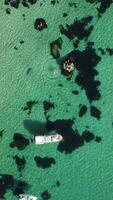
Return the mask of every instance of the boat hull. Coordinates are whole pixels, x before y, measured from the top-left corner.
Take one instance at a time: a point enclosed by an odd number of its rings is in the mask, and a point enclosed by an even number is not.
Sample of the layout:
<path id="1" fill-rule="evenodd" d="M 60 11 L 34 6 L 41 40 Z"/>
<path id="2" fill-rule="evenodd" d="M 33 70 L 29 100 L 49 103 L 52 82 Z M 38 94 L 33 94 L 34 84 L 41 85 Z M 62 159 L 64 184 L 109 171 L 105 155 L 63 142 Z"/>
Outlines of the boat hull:
<path id="1" fill-rule="evenodd" d="M 35 136 L 35 144 L 41 144 L 54 143 L 59 142 L 64 138 L 59 134 L 55 134 L 57 135 L 43 136 Z"/>

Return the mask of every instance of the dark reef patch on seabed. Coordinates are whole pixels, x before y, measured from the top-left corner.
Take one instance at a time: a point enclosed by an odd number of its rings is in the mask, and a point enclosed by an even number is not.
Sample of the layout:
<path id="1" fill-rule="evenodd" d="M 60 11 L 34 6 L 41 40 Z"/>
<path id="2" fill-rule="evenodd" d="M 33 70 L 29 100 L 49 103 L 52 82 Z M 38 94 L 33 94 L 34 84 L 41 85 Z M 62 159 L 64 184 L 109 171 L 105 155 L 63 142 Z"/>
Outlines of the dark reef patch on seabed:
<path id="1" fill-rule="evenodd" d="M 62 46 L 63 42 L 62 38 L 60 38 L 56 39 L 56 40 L 51 42 L 50 45 L 50 49 L 51 55 L 54 57 L 52 58 L 58 59 L 60 56 L 60 51 L 58 50 L 62 49 Z"/>
<path id="2" fill-rule="evenodd" d="M 59 0 L 51 0 L 51 4 L 54 5 L 57 3 L 57 4 L 61 1 Z"/>
<path id="3" fill-rule="evenodd" d="M 72 7 L 77 8 L 77 4 L 74 2 L 70 2 L 69 1 L 68 6 Z"/>
<path id="4" fill-rule="evenodd" d="M 2 139 L 4 131 L 4 129 L 0 131 L 0 139 Z"/>
<path id="5" fill-rule="evenodd" d="M 93 140 L 94 140 L 95 137 L 93 133 L 89 131 L 85 130 L 84 132 L 83 130 L 82 136 L 84 140 L 84 141 L 89 142 Z"/>
<path id="6" fill-rule="evenodd" d="M 96 135 L 95 140 L 97 143 L 101 142 L 102 138 L 103 137 L 97 136 Z"/>
<path id="7" fill-rule="evenodd" d="M 4 3 L 4 4 L 15 8 L 18 9 L 21 3 L 24 7 L 28 7 L 29 9 L 30 5 L 36 4 L 37 2 L 37 0 L 5 0 Z"/>
<path id="8" fill-rule="evenodd" d="M 79 84 L 78 85 L 85 89 L 86 94 L 89 101 L 99 100 L 101 96 L 100 91 L 99 93 L 98 86 L 100 85 L 100 81 L 95 80 L 95 76 L 99 75 L 98 74 L 98 72 L 95 68 L 100 61 L 101 59 L 101 57 L 96 54 L 96 50 L 91 46 L 88 45 L 85 50 L 81 51 L 78 50 L 74 51 L 75 55 L 76 63 L 76 67 L 78 71 L 78 74 L 75 79 L 75 82 Z"/>
<path id="9" fill-rule="evenodd" d="M 56 183 L 57 188 L 58 187 L 60 186 L 60 182 L 58 180 Z"/>
<path id="10" fill-rule="evenodd" d="M 82 51 L 78 50 L 74 50 L 69 53 L 68 53 L 67 57 L 69 57 L 69 56 L 73 58 L 73 63 L 75 63 L 76 68 L 78 71 L 78 73 L 76 77 L 75 76 L 75 81 L 80 87 L 81 85 L 81 89 L 85 89 L 86 95 L 90 102 L 94 101 L 95 100 L 99 100 L 101 96 L 100 91 L 99 93 L 98 86 L 100 85 L 100 81 L 96 80 L 96 78 L 94 78 L 98 75 L 98 71 L 95 69 L 98 64 L 101 60 L 101 57 L 98 55 L 97 54 L 95 49 L 93 46 L 94 43 L 92 42 L 88 42 L 86 48 Z M 59 63 L 62 67 L 62 63 L 65 58 L 62 58 L 60 62 Z"/>
<path id="11" fill-rule="evenodd" d="M 10 144 L 11 149 L 12 148 L 17 147 L 18 150 L 24 150 L 29 144 L 30 143 L 28 139 L 23 136 L 22 134 L 18 133 L 14 133 L 13 138 L 13 140 Z"/>
<path id="12" fill-rule="evenodd" d="M 54 103 L 52 103 L 49 101 L 45 101 L 43 102 L 44 114 L 46 115 L 48 110 L 52 109 L 56 108 L 55 107 Z"/>
<path id="13" fill-rule="evenodd" d="M 34 159 L 38 167 L 40 167 L 44 169 L 47 168 L 51 167 L 51 165 L 56 163 L 54 158 L 46 157 L 42 158 L 39 156 L 35 156 Z"/>
<path id="14" fill-rule="evenodd" d="M 26 72 L 27 76 L 31 71 L 32 69 L 33 68 L 29 67 Z"/>
<path id="15" fill-rule="evenodd" d="M 32 100 L 27 102 L 26 101 L 26 106 L 22 108 L 24 112 L 25 111 L 28 111 L 28 113 L 26 114 L 30 115 L 33 107 L 35 105 L 39 102 L 38 101 Z"/>
<path id="16" fill-rule="evenodd" d="M 27 185 L 29 184 L 24 181 L 18 181 L 15 188 L 13 190 L 13 194 L 17 196 L 20 194 L 24 194 L 25 193 L 24 190 L 28 188 L 29 185 Z"/>
<path id="17" fill-rule="evenodd" d="M 72 92 L 73 95 L 78 95 L 80 93 L 78 91 L 74 90 Z"/>
<path id="18" fill-rule="evenodd" d="M 69 16 L 68 15 L 68 14 L 64 12 L 62 16 L 65 17 Z"/>
<path id="19" fill-rule="evenodd" d="M 99 120 L 101 116 L 101 112 L 97 107 L 93 106 L 92 105 L 90 109 L 91 115 L 92 116 L 98 119 Z"/>
<path id="20" fill-rule="evenodd" d="M 75 49 L 78 48 L 80 42 L 81 41 L 77 39 L 73 41 L 73 46 Z"/>
<path id="21" fill-rule="evenodd" d="M 98 48 L 98 50 L 102 53 L 100 54 L 105 55 L 105 51 L 101 48 Z"/>
<path id="22" fill-rule="evenodd" d="M 63 34 L 69 38 L 71 40 L 76 37 L 80 40 L 82 40 L 89 37 L 90 34 L 93 28 L 93 26 L 92 25 L 87 27 L 87 25 L 91 22 L 93 18 L 92 16 L 88 16 L 88 17 L 83 18 L 79 20 L 74 21 L 74 23 L 70 25 L 67 24 L 65 29 L 61 24 L 60 26 L 60 30 L 61 34 Z"/>
<path id="23" fill-rule="evenodd" d="M 0 174 L 0 198 L 4 199 L 4 196 L 7 191 L 8 190 L 13 188 L 14 184 L 14 179 L 12 175 L 6 174 Z"/>
<path id="24" fill-rule="evenodd" d="M 106 49 L 108 52 L 111 57 L 113 54 L 113 48 L 106 48 Z"/>
<path id="25" fill-rule="evenodd" d="M 6 8 L 6 12 L 7 14 L 11 14 L 11 9 L 10 8 Z"/>
<path id="26" fill-rule="evenodd" d="M 12 176 L 14 175 L 6 174 L 0 174 L 0 199 L 5 199 L 5 197 L 4 197 L 7 191 L 10 190 L 12 191 L 14 195 L 18 196 L 20 194 L 24 194 L 24 190 L 28 189 L 29 186 L 25 181 L 17 180 Z"/>
<path id="27" fill-rule="evenodd" d="M 46 127 L 48 131 L 52 131 L 53 130 L 57 132 L 63 136 L 63 140 L 58 144 L 57 150 L 61 152 L 61 153 L 65 152 L 66 154 L 71 153 L 75 150 L 84 145 L 86 143 L 84 142 L 89 142 L 93 140 L 94 138 L 95 140 L 95 137 L 93 133 L 89 131 L 85 131 L 84 130 L 83 135 L 80 135 L 77 129 L 75 130 L 73 130 L 72 126 L 74 123 L 74 121 L 70 119 L 68 120 L 61 119 L 63 120 L 61 120 L 51 121 L 47 119 L 47 123 Z"/>
<path id="28" fill-rule="evenodd" d="M 98 12 L 98 16 L 101 17 L 101 13 L 102 15 L 105 11 L 106 13 L 106 10 L 110 7 L 113 2 L 113 0 L 86 0 L 86 2 L 93 3 L 99 3 L 99 8 L 97 8 Z"/>
<path id="29" fill-rule="evenodd" d="M 87 111 L 87 106 L 85 105 L 80 105 L 79 116 L 79 117 L 83 117 L 83 115 L 85 115 Z"/>
<path id="30" fill-rule="evenodd" d="M 46 19 L 40 18 L 38 18 L 35 20 L 34 27 L 36 30 L 41 31 L 46 28 L 47 28 L 47 24 L 45 20 Z"/>
<path id="31" fill-rule="evenodd" d="M 52 185 L 52 189 L 54 187 L 59 187 L 60 186 L 60 182 L 58 180 Z"/>
<path id="32" fill-rule="evenodd" d="M 41 196 L 43 200 L 47 200 L 51 198 L 51 197 L 50 193 L 46 190 L 45 191 L 41 193 Z"/>
<path id="33" fill-rule="evenodd" d="M 15 161 L 19 172 L 21 172 L 25 167 L 26 161 L 24 156 L 20 157 L 18 155 L 14 155 L 16 156 L 13 156 L 13 158 Z"/>

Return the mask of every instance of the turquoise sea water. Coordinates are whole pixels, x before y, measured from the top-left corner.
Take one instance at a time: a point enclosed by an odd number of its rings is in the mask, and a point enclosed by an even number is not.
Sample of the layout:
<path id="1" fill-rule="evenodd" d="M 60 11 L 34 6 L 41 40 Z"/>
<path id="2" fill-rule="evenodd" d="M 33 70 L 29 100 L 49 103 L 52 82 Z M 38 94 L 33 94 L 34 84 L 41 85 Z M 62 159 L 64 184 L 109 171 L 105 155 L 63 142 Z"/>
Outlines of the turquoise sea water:
<path id="1" fill-rule="evenodd" d="M 4 129 L 3 136 L 0 140 L 0 174 L 7 174 L 12 175 L 17 180 L 22 180 L 28 183 L 29 187 L 25 189 L 25 193 L 36 196 L 41 200 L 41 193 L 47 190 L 51 196 L 50 200 L 112 200 L 113 196 L 113 157 L 112 153 L 113 145 L 113 129 L 112 125 L 113 111 L 112 113 L 113 105 L 113 86 L 112 82 L 113 72 L 113 56 L 110 56 L 105 48 L 113 48 L 113 42 L 112 38 L 113 32 L 113 3 L 99 19 L 97 9 L 101 3 L 91 4 L 83 0 L 74 1 L 78 7 L 69 6 L 70 1 L 66 0 L 60 1 L 53 6 L 49 0 L 39 1 L 28 9 L 20 4 L 18 9 L 11 7 L 11 14 L 6 14 L 5 8 L 9 7 L 1 0 L 0 5 L 0 130 Z M 63 39 L 63 45 L 60 53 L 62 57 L 66 55 L 73 50 L 73 42 L 59 32 L 59 25 L 73 24 L 75 18 L 81 19 L 90 15 L 94 17 L 92 21 L 93 29 L 87 41 L 93 41 L 96 52 L 101 58 L 96 68 L 99 73 L 95 78 L 101 82 L 99 89 L 101 96 L 100 100 L 92 102 L 101 112 L 101 118 L 98 120 L 90 115 L 90 103 L 83 88 L 83 91 L 80 86 L 75 82 L 75 78 L 78 74 L 78 70 L 74 70 L 71 80 L 67 81 L 66 77 L 62 75 L 59 66 L 54 58 L 50 55 L 50 43 L 60 37 Z M 70 154 L 61 153 L 57 148 L 58 144 L 51 144 L 39 146 L 34 143 L 30 143 L 24 150 L 20 151 L 16 148 L 10 148 L 9 144 L 12 142 L 14 133 L 20 133 L 30 140 L 33 136 L 25 126 L 25 119 L 30 123 L 36 121 L 37 125 L 37 132 L 41 131 L 45 131 L 46 118 L 44 114 L 43 101 L 50 101 L 55 103 L 55 108 L 48 111 L 48 115 L 50 115 L 50 120 L 54 121 L 58 119 L 69 119 L 76 118 L 73 125 L 73 129 L 77 129 L 80 134 L 89 126 L 89 130 L 97 136 L 103 137 L 100 143 L 92 141 L 77 149 Z M 34 158 L 35 156 L 46 157 L 51 157 L 55 159 L 56 163 L 49 168 L 45 169 L 37 167 Z M 26 160 L 26 164 L 21 177 L 12 155 L 24 156 Z M 34 23 L 36 18 L 45 18 L 48 28 L 41 31 L 34 30 Z M 33 107 L 30 115 L 21 109 L 27 104 L 25 103 L 32 100 L 39 101 Z M 89 110 L 82 118 L 78 116 L 79 108 L 79 104 L 85 104 Z M 13 194 L 12 189 L 8 189 L 4 196 L 8 200 L 15 200 L 19 198 Z M 81 40 L 78 49 L 81 51 L 86 48 L 87 40 Z M 79 91 L 79 95 L 72 95 L 73 90 Z M 102 48 L 105 52 L 105 55 L 102 55 L 98 48 Z M 64 12 L 69 14 L 66 18 L 62 16 Z M 56 187 L 56 181 L 60 181 L 60 186 Z M 31 69 L 30 74 L 25 74 L 30 67 Z M 24 44 L 19 44 L 22 39 Z M 58 84 L 63 84 L 63 87 L 58 86 Z M 25 21 L 22 15 L 25 14 Z M 17 46 L 17 50 L 13 49 Z M 42 2 L 42 6 L 39 5 Z"/>

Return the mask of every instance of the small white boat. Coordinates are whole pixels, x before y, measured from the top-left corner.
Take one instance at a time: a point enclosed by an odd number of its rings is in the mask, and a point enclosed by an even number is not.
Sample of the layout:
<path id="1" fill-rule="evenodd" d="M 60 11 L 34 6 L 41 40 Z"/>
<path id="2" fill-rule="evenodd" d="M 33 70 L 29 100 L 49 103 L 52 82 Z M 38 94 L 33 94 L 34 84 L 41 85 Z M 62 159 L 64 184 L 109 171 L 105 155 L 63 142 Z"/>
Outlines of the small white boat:
<path id="1" fill-rule="evenodd" d="M 37 197 L 31 195 L 21 194 L 19 196 L 19 200 L 38 200 Z"/>
<path id="2" fill-rule="evenodd" d="M 45 136 L 47 135 L 43 136 L 35 136 L 35 144 L 41 144 L 52 143 L 59 142 L 63 139 L 62 135 L 58 134 L 54 134 L 56 135 Z"/>

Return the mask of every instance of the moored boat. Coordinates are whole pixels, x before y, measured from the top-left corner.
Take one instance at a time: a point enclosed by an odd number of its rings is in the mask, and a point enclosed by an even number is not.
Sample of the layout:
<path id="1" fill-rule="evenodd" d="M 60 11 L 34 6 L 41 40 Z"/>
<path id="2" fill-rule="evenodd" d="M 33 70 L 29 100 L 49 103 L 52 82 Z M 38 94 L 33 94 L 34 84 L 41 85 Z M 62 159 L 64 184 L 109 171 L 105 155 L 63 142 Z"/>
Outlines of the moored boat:
<path id="1" fill-rule="evenodd" d="M 63 139 L 62 135 L 58 134 L 54 134 L 56 135 L 52 135 L 46 136 L 47 135 L 41 136 L 42 135 L 38 136 L 35 136 L 35 144 L 41 144 L 54 143 L 59 142 Z"/>

